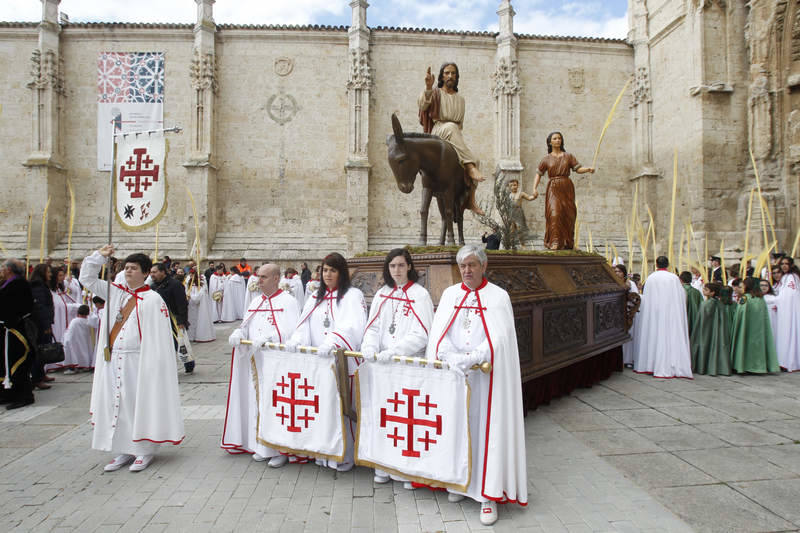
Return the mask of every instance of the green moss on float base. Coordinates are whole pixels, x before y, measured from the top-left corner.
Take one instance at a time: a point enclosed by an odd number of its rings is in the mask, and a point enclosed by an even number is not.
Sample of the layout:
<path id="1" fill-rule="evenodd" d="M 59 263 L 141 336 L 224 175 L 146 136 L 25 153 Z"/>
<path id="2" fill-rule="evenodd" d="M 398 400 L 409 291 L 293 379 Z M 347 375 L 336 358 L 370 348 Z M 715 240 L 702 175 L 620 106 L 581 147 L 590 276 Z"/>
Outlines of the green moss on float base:
<path id="1" fill-rule="evenodd" d="M 589 252 L 578 250 L 486 250 L 488 255 L 520 255 L 543 256 L 597 256 L 602 257 L 599 253 Z M 403 247 L 413 254 L 457 253 L 459 246 L 407 246 Z M 387 255 L 389 251 L 368 251 L 356 255 L 355 257 L 374 257 Z"/>

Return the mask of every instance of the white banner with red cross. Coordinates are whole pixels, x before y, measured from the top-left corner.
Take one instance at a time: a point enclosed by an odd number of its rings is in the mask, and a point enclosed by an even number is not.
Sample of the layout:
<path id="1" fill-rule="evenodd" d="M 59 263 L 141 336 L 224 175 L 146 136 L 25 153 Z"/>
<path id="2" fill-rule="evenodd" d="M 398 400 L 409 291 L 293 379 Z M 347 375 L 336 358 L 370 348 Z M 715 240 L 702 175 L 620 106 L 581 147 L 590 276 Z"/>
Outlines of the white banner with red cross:
<path id="1" fill-rule="evenodd" d="M 360 367 L 356 375 L 356 387 L 358 426 L 355 454 L 355 463 L 390 472 L 408 480 L 465 492 L 471 475 L 471 450 L 468 418 L 469 400 L 469 388 L 464 375 L 451 370 L 396 364 L 367 364 Z"/>
<path id="2" fill-rule="evenodd" d="M 162 132 L 152 134 L 132 134 L 117 138 L 115 150 L 114 183 L 116 217 L 121 226 L 129 231 L 140 231 L 157 223 L 166 211 L 167 203 L 167 187 L 166 166 L 167 144 Z"/>
<path id="3" fill-rule="evenodd" d="M 263 375 L 259 376 L 257 392 L 259 405 L 259 412 L 257 424 L 257 440 L 266 446 L 287 453 L 329 459 L 342 462 L 345 454 L 344 419 L 341 401 L 337 386 L 334 358 L 264 349 L 262 371 Z"/>

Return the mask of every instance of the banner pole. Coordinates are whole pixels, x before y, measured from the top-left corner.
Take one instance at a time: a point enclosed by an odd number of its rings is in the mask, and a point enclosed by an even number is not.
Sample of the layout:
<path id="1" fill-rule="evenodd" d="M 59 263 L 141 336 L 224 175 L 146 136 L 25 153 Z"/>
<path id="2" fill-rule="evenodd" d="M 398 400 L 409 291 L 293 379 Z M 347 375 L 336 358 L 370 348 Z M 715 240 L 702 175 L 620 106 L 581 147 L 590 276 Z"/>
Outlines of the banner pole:
<path id="1" fill-rule="evenodd" d="M 107 243 L 112 245 L 112 228 L 114 204 L 114 177 L 116 149 L 116 135 L 114 129 L 113 121 L 112 119 L 111 136 L 111 164 L 109 180 L 109 206 L 107 236 Z M 108 265 L 106 269 L 107 283 L 107 297 L 105 305 L 106 313 L 106 326 L 107 330 L 106 341 L 106 345 L 104 351 L 104 358 L 107 362 L 111 360 L 111 354 L 110 350 L 111 340 L 111 328 L 110 319 L 111 279 L 112 275 L 110 261 L 110 255 L 106 260 Z"/>

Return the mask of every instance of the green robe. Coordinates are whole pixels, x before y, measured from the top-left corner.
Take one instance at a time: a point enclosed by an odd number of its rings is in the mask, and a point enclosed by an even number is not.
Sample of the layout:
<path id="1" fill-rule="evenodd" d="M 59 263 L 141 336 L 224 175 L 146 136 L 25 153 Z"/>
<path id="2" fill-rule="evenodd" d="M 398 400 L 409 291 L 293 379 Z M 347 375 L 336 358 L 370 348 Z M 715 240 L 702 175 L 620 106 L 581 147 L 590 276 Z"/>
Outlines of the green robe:
<path id="1" fill-rule="evenodd" d="M 710 298 L 701 303 L 690 341 L 691 341 L 692 371 L 699 374 L 718 375 L 731 375 L 730 352 L 730 326 L 725 305 L 716 298 Z"/>
<path id="2" fill-rule="evenodd" d="M 692 334 L 699 311 L 700 306 L 703 301 L 703 297 L 700 292 L 689 284 L 682 284 L 686 292 L 687 317 L 688 331 L 690 338 Z"/>
<path id="3" fill-rule="evenodd" d="M 737 308 L 732 330 L 731 343 L 731 359 L 733 369 L 739 373 L 763 373 L 780 371 L 766 303 L 760 298 L 749 296 L 743 296 Z"/>

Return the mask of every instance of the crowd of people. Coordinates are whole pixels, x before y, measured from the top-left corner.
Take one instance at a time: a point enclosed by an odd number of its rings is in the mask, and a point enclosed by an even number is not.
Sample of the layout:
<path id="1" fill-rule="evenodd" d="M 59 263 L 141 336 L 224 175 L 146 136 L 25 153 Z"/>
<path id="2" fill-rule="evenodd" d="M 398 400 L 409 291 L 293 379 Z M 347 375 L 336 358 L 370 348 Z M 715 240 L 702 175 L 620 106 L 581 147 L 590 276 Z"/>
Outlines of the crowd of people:
<path id="1" fill-rule="evenodd" d="M 774 252 L 771 264 L 764 267 L 757 278 L 753 266 L 736 264 L 723 273 L 719 256 L 710 256 L 709 280 L 705 280 L 698 269 L 680 272 L 669 269 L 669 260 L 664 256 L 657 258 L 657 270 L 646 278 L 645 283 L 628 275 L 625 264 L 615 259 L 615 271 L 627 284 L 630 292 L 641 293 L 641 305 L 634 319 L 631 334 L 632 340 L 623 346 L 624 363 L 636 371 L 664 378 L 678 377 L 691 378 L 693 374 L 724 375 L 752 373 L 761 374 L 800 370 L 800 273 L 792 257 Z"/>

